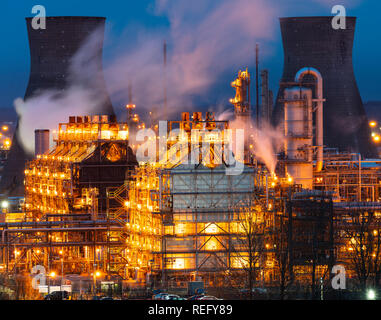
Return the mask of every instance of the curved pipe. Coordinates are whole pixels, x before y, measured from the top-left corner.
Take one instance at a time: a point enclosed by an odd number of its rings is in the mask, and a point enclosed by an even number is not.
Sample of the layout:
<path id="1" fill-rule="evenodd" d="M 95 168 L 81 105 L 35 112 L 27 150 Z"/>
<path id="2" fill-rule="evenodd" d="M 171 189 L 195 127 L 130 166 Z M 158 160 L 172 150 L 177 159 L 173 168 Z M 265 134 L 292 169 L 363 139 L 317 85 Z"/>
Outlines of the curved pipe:
<path id="1" fill-rule="evenodd" d="M 313 101 L 317 102 L 316 119 L 316 133 L 317 155 L 317 159 L 316 166 L 315 170 L 318 172 L 322 170 L 323 164 L 323 103 L 326 99 L 323 99 L 323 79 L 320 73 L 317 69 L 310 67 L 301 68 L 297 73 L 295 77 L 295 82 L 300 82 L 304 76 L 308 74 L 312 75 L 316 78 L 317 82 L 316 87 L 316 97 Z"/>

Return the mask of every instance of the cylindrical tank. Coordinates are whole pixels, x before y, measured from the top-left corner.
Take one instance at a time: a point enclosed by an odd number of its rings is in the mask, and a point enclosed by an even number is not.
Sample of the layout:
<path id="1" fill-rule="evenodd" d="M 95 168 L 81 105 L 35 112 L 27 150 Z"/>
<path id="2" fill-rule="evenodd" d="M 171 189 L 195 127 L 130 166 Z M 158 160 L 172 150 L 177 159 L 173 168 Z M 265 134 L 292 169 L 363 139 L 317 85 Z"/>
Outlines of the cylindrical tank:
<path id="1" fill-rule="evenodd" d="M 45 153 L 49 150 L 50 145 L 49 136 L 49 130 L 47 129 L 36 129 L 35 132 L 35 156 L 44 154 Z"/>
<path id="2" fill-rule="evenodd" d="M 371 141 L 367 118 L 356 82 L 353 69 L 352 58 L 352 51 L 356 21 L 355 17 L 346 17 L 346 29 L 340 29 L 336 30 L 332 28 L 332 16 L 326 17 L 303 17 L 281 18 L 280 22 L 284 52 L 284 68 L 273 117 L 274 124 L 279 124 L 284 120 L 282 100 L 286 83 L 294 82 L 295 74 L 304 67 L 311 67 L 319 70 L 324 80 L 323 96 L 326 100 L 323 113 L 324 133 L 324 144 L 330 147 L 336 147 L 340 149 L 355 152 L 360 152 L 365 156 L 372 156 L 376 152 Z M 306 82 L 315 81 L 306 77 L 302 80 Z"/>
<path id="3" fill-rule="evenodd" d="M 312 189 L 313 175 L 312 150 L 313 136 L 312 109 L 312 93 L 311 89 L 299 87 L 292 87 L 284 90 L 284 127 L 285 139 L 286 171 L 293 179 L 297 184 L 301 184 L 305 188 Z"/>
<path id="4" fill-rule="evenodd" d="M 77 85 L 86 88 L 93 88 L 95 93 L 94 100 L 99 101 L 92 114 L 114 114 L 111 102 L 107 92 L 103 77 L 102 64 L 103 37 L 105 18 L 97 17 L 68 16 L 66 17 L 46 17 L 46 29 L 33 29 L 31 23 L 32 18 L 26 18 L 31 60 L 30 75 L 28 84 L 24 98 L 25 100 L 47 89 L 62 90 L 63 93 L 73 80 L 70 70 L 72 59 L 79 49 L 93 32 L 97 30 L 97 36 L 92 38 L 91 45 L 91 50 L 87 50 L 88 59 L 91 64 L 91 74 L 81 74 L 79 79 L 75 79 Z M 16 130 L 6 166 L 0 184 L 0 193 L 9 196 L 21 196 L 25 193 L 23 183 L 25 162 L 32 159 L 32 155 L 26 154 L 19 142 L 18 135 L 18 130 Z"/>

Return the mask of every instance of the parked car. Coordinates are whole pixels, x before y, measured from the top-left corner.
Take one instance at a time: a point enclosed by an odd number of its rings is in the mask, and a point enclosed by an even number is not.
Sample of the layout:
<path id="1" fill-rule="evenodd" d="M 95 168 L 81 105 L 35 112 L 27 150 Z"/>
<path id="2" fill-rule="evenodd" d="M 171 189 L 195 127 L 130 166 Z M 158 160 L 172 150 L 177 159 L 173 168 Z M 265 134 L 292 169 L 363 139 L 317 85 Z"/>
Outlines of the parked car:
<path id="1" fill-rule="evenodd" d="M 220 299 L 214 296 L 203 296 L 198 299 L 196 300 L 223 300 L 221 299 Z"/>
<path id="2" fill-rule="evenodd" d="M 163 300 L 182 300 L 184 299 L 179 296 L 174 294 L 169 294 L 165 296 L 164 295 Z"/>
<path id="3" fill-rule="evenodd" d="M 155 294 L 152 298 L 154 300 L 164 300 L 164 297 L 168 295 L 168 293 L 157 293 L 159 294 Z"/>
<path id="4" fill-rule="evenodd" d="M 70 299 L 69 294 L 67 291 L 54 291 L 44 297 L 44 300 L 68 300 Z"/>
<path id="5" fill-rule="evenodd" d="M 202 294 L 198 294 L 200 295 L 194 295 L 188 298 L 188 300 L 201 300 L 199 299 L 203 297 L 206 295 Z"/>

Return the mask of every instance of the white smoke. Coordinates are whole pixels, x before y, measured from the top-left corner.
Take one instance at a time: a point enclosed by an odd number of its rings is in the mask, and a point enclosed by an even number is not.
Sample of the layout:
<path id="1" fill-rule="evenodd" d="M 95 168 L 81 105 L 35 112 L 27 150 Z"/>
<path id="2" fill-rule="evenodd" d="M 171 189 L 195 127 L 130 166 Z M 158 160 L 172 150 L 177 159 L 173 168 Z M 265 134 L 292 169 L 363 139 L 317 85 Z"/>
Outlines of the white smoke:
<path id="1" fill-rule="evenodd" d="M 237 72 L 233 66 L 247 65 L 253 61 L 255 41 L 272 39 L 277 26 L 273 23 L 276 12 L 266 0 L 251 0 L 221 1 L 212 0 L 202 1 L 167 1 L 161 0 L 156 2 L 155 14 L 167 17 L 169 24 L 169 30 L 161 30 L 152 35 L 152 31 L 139 30 L 138 40 L 133 43 L 129 43 L 127 50 L 105 66 L 105 75 L 109 89 L 114 99 L 122 103 L 128 100 L 127 91 L 128 82 L 132 81 L 134 101 L 138 108 L 149 110 L 153 107 L 162 108 L 163 104 L 164 72 L 163 67 L 163 39 L 167 41 L 167 63 L 166 76 L 169 111 L 179 113 L 182 108 L 192 106 L 195 97 L 206 96 L 210 87 L 217 82 L 225 71 Z"/>
<path id="2" fill-rule="evenodd" d="M 113 53 L 114 59 L 105 64 L 104 72 L 108 90 L 119 111 L 125 111 L 123 107 L 128 101 L 128 85 L 132 82 L 134 102 L 137 106 L 137 111 L 157 109 L 158 114 L 162 116 L 164 78 L 163 73 L 163 39 L 167 40 L 168 46 L 166 79 L 168 95 L 168 113 L 176 113 L 176 117 L 186 107 L 193 106 L 195 98 L 205 96 L 213 85 L 228 71 L 233 73 L 237 67 L 252 64 L 255 42 L 265 42 L 273 38 L 277 25 L 274 21 L 278 13 L 267 0 L 245 0 L 225 1 L 209 0 L 199 2 L 183 0 L 179 1 L 157 0 L 154 13 L 166 17 L 169 22 L 168 30 L 151 31 L 130 29 L 130 33 L 134 33 L 134 40 L 126 39 L 119 39 L 116 45 L 112 45 L 117 49 L 123 47 L 120 42 L 126 42 L 125 51 Z M 92 113 L 103 101 L 103 94 L 81 84 L 92 82 L 95 88 L 98 77 L 96 73 L 97 67 L 92 60 L 95 52 L 93 43 L 97 43 L 99 37 L 104 37 L 101 33 L 95 32 L 72 60 L 70 77 L 71 85 L 65 92 L 45 91 L 25 101 L 19 98 L 15 100 L 15 106 L 20 118 L 19 126 L 21 141 L 26 150 L 33 153 L 34 145 L 34 129 L 39 128 L 55 129 L 59 122 L 66 122 L 69 115 L 82 115 Z"/>
<path id="3" fill-rule="evenodd" d="M 252 151 L 257 159 L 265 164 L 267 168 L 271 173 L 275 172 L 277 161 L 277 153 L 283 149 L 285 138 L 281 127 L 274 128 L 272 125 L 262 121 L 259 129 L 253 121 L 245 122 L 239 119 L 234 119 L 233 111 L 229 109 L 217 114 L 216 119 L 221 121 L 225 120 L 229 120 L 229 128 L 234 129 L 245 129 L 245 141 L 247 145 L 252 144 L 253 146 Z"/>

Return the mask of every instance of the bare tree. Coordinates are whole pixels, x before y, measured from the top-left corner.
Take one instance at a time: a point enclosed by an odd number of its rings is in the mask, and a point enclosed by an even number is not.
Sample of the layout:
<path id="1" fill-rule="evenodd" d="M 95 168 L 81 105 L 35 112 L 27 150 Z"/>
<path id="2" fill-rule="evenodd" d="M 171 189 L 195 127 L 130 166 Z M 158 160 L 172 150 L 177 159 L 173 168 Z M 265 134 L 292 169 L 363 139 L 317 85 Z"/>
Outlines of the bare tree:
<path id="1" fill-rule="evenodd" d="M 358 279 L 360 288 L 364 290 L 371 279 L 375 286 L 379 286 L 381 272 L 380 253 L 381 247 L 380 222 L 380 218 L 375 216 L 374 212 L 364 212 L 353 212 L 343 223 L 343 230 L 348 242 L 348 255 L 351 267 L 354 271 Z"/>
<path id="2" fill-rule="evenodd" d="M 294 279 L 293 274 L 292 266 L 289 257 L 288 227 L 284 220 L 285 220 L 282 213 L 276 216 L 276 221 L 272 237 L 273 241 L 274 255 L 279 274 L 279 281 L 280 299 L 283 300 L 286 292 L 289 286 L 292 285 Z"/>
<path id="3" fill-rule="evenodd" d="M 248 285 L 250 299 L 253 299 L 253 289 L 257 280 L 258 272 L 263 255 L 265 246 L 265 230 L 266 222 L 265 211 L 259 199 L 254 199 L 254 201 L 250 201 L 246 206 L 242 207 L 238 213 L 238 231 L 235 243 L 233 246 L 233 250 L 236 254 L 240 264 L 246 275 L 246 282 Z"/>

